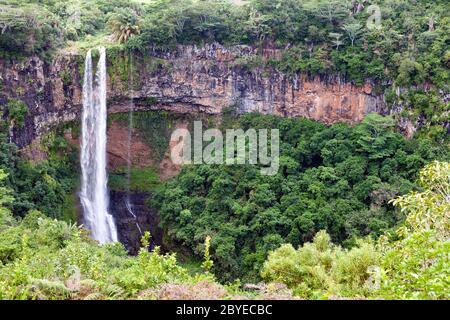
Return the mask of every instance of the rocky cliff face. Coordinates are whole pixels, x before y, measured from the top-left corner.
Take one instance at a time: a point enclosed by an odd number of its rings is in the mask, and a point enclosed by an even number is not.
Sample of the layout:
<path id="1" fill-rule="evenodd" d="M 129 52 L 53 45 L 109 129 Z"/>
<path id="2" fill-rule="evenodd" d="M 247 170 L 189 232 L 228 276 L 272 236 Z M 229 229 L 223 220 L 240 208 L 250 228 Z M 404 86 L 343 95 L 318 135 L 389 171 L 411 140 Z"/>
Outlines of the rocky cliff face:
<path id="1" fill-rule="evenodd" d="M 278 72 L 256 67 L 248 68 L 246 63 L 254 57 L 265 58 L 279 54 L 279 52 L 240 46 L 227 48 L 214 44 L 198 48 L 194 46 L 182 46 L 170 51 L 155 51 L 147 56 L 120 57 L 109 56 L 108 77 L 109 113 L 126 112 L 132 107 L 136 110 L 150 110 L 161 109 L 184 113 L 201 112 L 216 114 L 226 107 L 234 106 L 241 112 L 259 111 L 263 113 L 294 117 L 301 116 L 317 120 L 329 124 L 337 122 L 355 123 L 361 120 L 367 113 L 374 112 L 384 113 L 383 97 L 374 94 L 370 84 L 358 87 L 335 78 L 310 78 L 305 75 L 288 76 Z M 44 62 L 35 57 L 19 62 L 0 60 L 0 105 L 4 105 L 9 98 L 16 98 L 26 102 L 30 110 L 23 129 L 15 130 L 13 140 L 21 147 L 28 145 L 35 138 L 52 126 L 65 122 L 75 120 L 80 116 L 82 102 L 81 85 L 84 60 L 82 56 L 65 54 L 58 56 L 52 63 Z"/>

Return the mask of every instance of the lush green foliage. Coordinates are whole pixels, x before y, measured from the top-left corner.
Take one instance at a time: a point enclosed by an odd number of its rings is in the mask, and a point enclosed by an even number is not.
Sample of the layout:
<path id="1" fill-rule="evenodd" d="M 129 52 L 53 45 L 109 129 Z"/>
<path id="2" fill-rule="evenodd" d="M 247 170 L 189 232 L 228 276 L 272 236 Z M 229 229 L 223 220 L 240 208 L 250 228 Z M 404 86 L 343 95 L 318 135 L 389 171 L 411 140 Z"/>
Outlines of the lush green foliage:
<path id="1" fill-rule="evenodd" d="M 177 265 L 175 255 L 160 255 L 158 249 L 150 253 L 144 245 L 137 257 L 128 257 L 123 247 L 119 244 L 115 244 L 99 247 L 74 225 L 69 225 L 64 222 L 53 221 L 36 212 L 29 213 L 20 223 L 1 211 L 0 254 L 0 299 L 103 299 L 150 298 L 155 297 L 158 291 L 145 293 L 142 291 L 156 288 L 163 283 L 195 283 L 201 280 L 214 281 L 210 276 L 189 276 L 186 270 Z"/>
<path id="2" fill-rule="evenodd" d="M 0 41 L 0 56 L 19 57 L 37 54 L 49 58 L 51 53 L 64 45 L 67 40 L 78 40 L 84 37 L 93 35 L 107 28 L 107 22 L 110 16 L 118 13 L 129 7 L 139 7 L 124 0 L 72 0 L 66 1 L 44 0 L 0 0 L 0 26 L 1 30 Z"/>
<path id="3" fill-rule="evenodd" d="M 288 74 L 303 73 L 313 76 L 327 77 L 331 75 L 361 85 L 368 80 L 375 84 L 375 92 L 386 94 L 388 105 L 397 111 L 403 110 L 400 115 L 420 124 L 422 134 L 441 142 L 446 137 L 443 125 L 449 121 L 449 104 L 441 97 L 449 91 L 450 71 L 449 31 L 450 21 L 448 2 L 444 0 L 434 1 L 420 0 L 414 1 L 392 0 L 368 1 L 336 0 L 252 0 L 240 7 L 227 0 L 151 0 L 147 1 L 103 0 L 73 0 L 67 1 L 45 0 L 8 0 L 0 11 L 0 55 L 14 57 L 33 54 L 47 56 L 56 49 L 64 46 L 67 41 L 77 41 L 76 47 L 86 49 L 100 44 L 109 46 L 115 50 L 137 50 L 146 54 L 154 47 L 172 47 L 178 44 L 202 44 L 215 41 L 226 45 L 243 44 L 280 49 L 281 54 L 258 59 L 258 67 L 277 69 Z"/>
<path id="4" fill-rule="evenodd" d="M 7 117 L 10 129 L 11 128 L 23 128 L 26 114 L 28 113 L 28 106 L 23 102 L 19 100 L 9 100 L 5 107 L 3 111 L 3 113 L 7 112 Z"/>
<path id="5" fill-rule="evenodd" d="M 0 299 L 83 299 L 87 300 L 116 299 L 225 299 L 235 294 L 243 294 L 236 286 L 223 287 L 215 282 L 214 278 L 209 272 L 192 274 L 177 264 L 175 254 L 160 255 L 159 246 L 149 253 L 150 235 L 147 231 L 142 239 L 142 247 L 136 257 L 128 256 L 123 246 L 118 243 L 101 246 L 90 238 L 86 230 L 65 222 L 50 219 L 37 211 L 31 211 L 21 220 L 16 219 L 5 206 L 13 201 L 10 190 L 4 186 L 5 174 L 0 169 Z M 211 266 L 206 249 L 204 266 Z"/>
<path id="6" fill-rule="evenodd" d="M 298 296 L 319 298 L 333 296 L 354 298 L 361 297 L 395 299 L 449 299 L 450 289 L 448 281 L 450 274 L 450 246 L 449 241 L 450 227 L 449 223 L 450 205 L 449 199 L 450 191 L 450 163 L 434 162 L 421 171 L 419 181 L 425 191 L 421 193 L 414 192 L 398 198 L 394 202 L 407 216 L 405 223 L 395 231 L 399 239 L 391 241 L 384 235 L 376 246 L 370 241 L 360 241 L 358 247 L 346 250 L 330 244 L 328 234 L 319 231 L 312 243 L 308 243 L 296 250 L 290 245 L 284 245 L 270 253 L 261 274 L 265 280 L 284 283 L 291 287 Z"/>
<path id="7" fill-rule="evenodd" d="M 130 191 L 150 192 L 160 183 L 158 173 L 154 168 L 153 167 L 141 169 L 135 168 L 131 168 L 129 174 L 126 168 L 120 168 L 115 171 L 110 173 L 109 178 L 108 185 L 111 190 L 123 191 L 127 191 L 129 187 Z M 130 176 L 130 181 L 128 186 L 128 173 Z"/>
<path id="8" fill-rule="evenodd" d="M 35 1 L 31 2 L 27 1 L 0 1 L 0 26 L 1 30 L 0 43 L 0 56 L 19 57 L 34 54 L 40 54 L 48 57 L 50 50 L 62 44 L 63 39 L 61 31 L 58 25 L 58 20 L 56 16 L 46 8 L 41 6 Z"/>
<path id="9" fill-rule="evenodd" d="M 88 237 L 85 231 L 67 223 L 48 219 L 37 211 L 32 211 L 19 222 L 5 206 L 13 201 L 10 190 L 3 185 L 6 175 L 0 170 L 0 299 L 122 299 L 131 298 L 146 299 L 169 298 L 229 298 L 240 289 L 234 285 L 223 288 L 215 283 L 210 273 L 191 275 L 177 264 L 174 254 L 160 255 L 158 249 L 148 253 L 149 233 L 143 237 L 143 246 L 137 257 L 128 257 L 123 247 L 118 244 L 99 246 Z M 397 230 L 400 240 L 390 241 L 384 237 L 376 244 L 370 240 L 359 240 L 353 249 L 344 249 L 331 243 L 330 238 L 325 231 L 317 233 L 312 243 L 307 243 L 296 250 L 290 245 L 284 245 L 270 253 L 261 274 L 265 280 L 286 284 L 296 295 L 307 298 L 371 298 L 406 299 L 410 298 L 449 299 L 448 279 L 450 267 L 448 237 L 450 230 L 448 226 L 449 192 L 449 164 L 434 162 L 421 172 L 420 178 L 426 197 L 419 197 L 414 193 L 398 198 L 395 203 L 409 214 L 404 225 Z M 206 237 L 203 266 L 207 272 L 213 266 L 209 256 L 210 238 Z M 447 206 L 445 211 L 433 211 L 435 207 Z M 436 188 L 436 181 L 440 187 Z"/>
<path id="10" fill-rule="evenodd" d="M 450 299 L 450 288 L 449 284 L 450 272 L 450 163 L 433 162 L 424 168 L 420 173 L 419 182 L 424 189 L 421 193 L 414 192 L 394 200 L 393 203 L 401 209 L 407 216 L 404 226 L 397 230 L 399 241 L 383 246 L 385 253 L 382 269 L 378 270 L 381 281 L 381 295 L 387 298 L 402 299 Z"/>
<path id="11" fill-rule="evenodd" d="M 223 280 L 265 281 L 285 284 L 295 295 L 306 298 L 450 299 L 450 175 L 448 162 L 429 162 L 434 159 L 449 160 L 448 142 L 450 63 L 450 12 L 447 0 L 425 1 L 388 0 L 370 1 L 338 0 L 251 0 L 241 7 L 226 0 L 154 0 L 138 1 L 116 0 L 0 0 L 0 58 L 6 61 L 36 55 L 49 61 L 55 51 L 67 45 L 83 50 L 108 43 L 108 71 L 112 85 L 119 77 L 127 88 L 140 86 L 138 77 L 128 78 L 142 65 L 149 74 L 168 62 L 157 58 L 146 58 L 153 48 L 171 48 L 178 44 L 202 44 L 216 42 L 226 45 L 244 44 L 260 48 L 259 53 L 236 60 L 234 68 L 252 72 L 256 67 L 266 72 L 281 71 L 291 78 L 300 73 L 362 85 L 371 81 L 374 93 L 382 93 L 397 120 L 372 114 L 356 127 L 339 124 L 328 126 L 304 119 L 286 119 L 251 114 L 236 118 L 224 115 L 222 128 L 279 128 L 282 141 L 279 173 L 274 176 L 261 176 L 258 166 L 191 166 L 157 190 L 150 204 L 160 210 L 162 224 L 172 241 L 189 250 L 205 273 L 195 275 L 178 265 L 174 254 L 160 255 L 158 250 L 148 252 L 149 234 L 143 238 L 143 247 L 136 258 L 128 257 L 120 244 L 97 246 L 84 230 L 66 222 L 76 219 L 75 214 L 78 159 L 76 150 L 64 138 L 64 127 L 47 134 L 33 147 L 46 156 L 35 162 L 26 160 L 9 138 L 27 125 L 28 106 L 18 99 L 6 99 L 0 111 L 0 299 L 228 298 L 230 293 L 238 291 L 239 282 L 226 288 L 215 283 L 213 272 Z M 135 113 L 134 124 L 154 154 L 154 160 L 161 160 L 167 149 L 174 119 L 164 112 L 154 113 Z M 112 173 L 110 179 L 111 189 L 154 192 L 159 180 L 154 168 L 131 168 L 129 185 L 125 168 Z M 393 128 L 405 117 L 420 127 L 414 139 L 406 140 Z M 372 3 L 380 7 L 381 25 L 368 24 L 377 8 Z M 114 115 L 109 119 L 129 123 L 128 115 Z M 65 85 L 70 74 L 63 70 L 60 75 Z M 148 96 L 143 103 L 152 106 L 157 100 Z M 134 63 L 134 57 L 143 60 L 141 64 Z"/>
<path id="12" fill-rule="evenodd" d="M 373 3 L 380 7 L 381 26 L 367 26 L 373 10 L 368 10 L 371 3 L 357 1 L 259 0 L 250 1 L 248 5 L 239 8 L 226 1 L 168 1 L 153 1 L 150 7 L 142 12 L 142 33 L 130 42 L 131 46 L 142 49 L 155 44 L 163 45 L 183 43 L 218 41 L 226 44 L 259 43 L 271 43 L 277 45 L 290 44 L 291 48 L 287 52 L 288 61 L 282 59 L 280 68 L 293 72 L 307 72 L 311 74 L 324 74 L 337 73 L 360 84 L 366 78 L 378 81 L 385 79 L 395 80 L 398 85 L 407 86 L 414 84 L 420 84 L 428 80 L 448 90 L 449 72 L 445 56 L 448 52 L 448 9 L 444 1 L 422 1 L 418 4 L 402 1 L 378 1 Z"/>
<path id="13" fill-rule="evenodd" d="M 446 1 L 430 1 L 421 0 L 417 3 L 397 0 L 365 1 L 336 0 L 332 1 L 290 0 L 253 0 L 242 6 L 237 6 L 226 0 L 154 0 L 142 2 L 118 0 L 72 0 L 68 1 L 40 0 L 27 1 L 19 0 L 9 0 L 0 13 L 0 24 L 4 31 L 1 36 L 3 49 L 22 54 L 38 52 L 57 46 L 64 39 L 76 40 L 87 35 L 106 32 L 113 35 L 118 42 L 129 42 L 130 47 L 145 50 L 154 45 L 165 46 L 180 43 L 202 43 L 216 41 L 227 44 L 249 44 L 270 43 L 279 46 L 289 44 L 291 48 L 287 52 L 287 58 L 296 58 L 283 65 L 285 70 L 318 74 L 338 72 L 351 80 L 359 82 L 366 78 L 375 80 L 388 79 L 395 80 L 398 85 L 407 86 L 430 81 L 448 90 L 449 72 L 448 68 L 449 12 Z M 374 10 L 371 4 L 376 4 L 380 10 L 381 26 L 372 25 Z"/>
<path id="14" fill-rule="evenodd" d="M 128 41 L 133 35 L 139 34 L 140 31 L 138 23 L 137 15 L 134 11 L 130 9 L 126 9 L 118 8 L 110 16 L 108 20 L 108 25 L 113 33 L 113 40 L 120 43 L 124 43 Z"/>
<path id="15" fill-rule="evenodd" d="M 152 205 L 160 209 L 162 224 L 168 228 L 169 235 L 193 250 L 193 254 L 200 255 L 203 239 L 208 235 L 212 236 L 211 249 L 217 273 L 225 280 L 243 276 L 245 280 L 255 280 L 268 252 L 276 248 L 286 241 L 296 246 L 311 240 L 319 230 L 327 230 L 333 241 L 349 246 L 354 245 L 354 238 L 369 235 L 376 237 L 402 220 L 402 215 L 396 214 L 388 201 L 398 195 L 402 195 L 413 189 L 417 171 L 433 158 L 448 157 L 448 150 L 434 146 L 427 141 L 406 139 L 394 132 L 392 119 L 372 114 L 354 128 L 341 124 L 329 127 L 306 119 L 286 119 L 270 116 L 248 114 L 236 119 L 224 119 L 223 128 L 280 128 L 280 169 L 276 176 L 261 176 L 258 166 L 214 166 L 202 165 L 185 167 L 180 175 L 165 184 L 153 199 Z"/>
<path id="16" fill-rule="evenodd" d="M 30 210 L 39 210 L 49 216 L 75 222 L 74 210 L 68 210 L 67 205 L 74 205 L 70 196 L 74 191 L 77 184 L 78 160 L 77 153 L 73 146 L 69 145 L 64 137 L 62 128 L 48 134 L 41 139 L 41 145 L 32 147 L 39 147 L 41 152 L 45 152 L 48 156 L 46 160 L 35 162 L 30 161 L 21 155 L 16 145 L 8 141 L 6 121 L 0 121 L 0 166 L 8 175 L 6 184 L 10 188 L 15 199 L 11 206 L 15 215 L 23 216 Z M 17 126 L 21 124 L 21 113 L 17 112 L 13 118 Z M 9 120 L 10 126 L 12 120 Z"/>

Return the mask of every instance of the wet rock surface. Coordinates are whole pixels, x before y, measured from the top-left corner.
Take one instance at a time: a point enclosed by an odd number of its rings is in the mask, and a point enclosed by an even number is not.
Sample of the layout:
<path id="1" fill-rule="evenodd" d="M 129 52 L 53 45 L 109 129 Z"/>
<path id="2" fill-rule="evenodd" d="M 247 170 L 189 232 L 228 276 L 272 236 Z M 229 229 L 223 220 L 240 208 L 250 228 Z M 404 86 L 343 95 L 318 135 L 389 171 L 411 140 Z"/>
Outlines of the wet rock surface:
<path id="1" fill-rule="evenodd" d="M 151 246 L 162 246 L 163 232 L 159 225 L 159 218 L 157 212 L 149 207 L 146 203 L 151 194 L 147 193 L 131 193 L 130 198 L 132 205 L 132 209 L 136 219 L 130 214 L 126 206 L 127 192 L 111 191 L 110 194 L 110 212 L 113 216 L 116 224 L 119 240 L 125 247 L 131 255 L 135 255 L 138 253 L 140 246 L 140 240 L 142 236 L 136 224 L 137 222 L 142 232 L 149 231 L 152 237 L 152 242 Z"/>

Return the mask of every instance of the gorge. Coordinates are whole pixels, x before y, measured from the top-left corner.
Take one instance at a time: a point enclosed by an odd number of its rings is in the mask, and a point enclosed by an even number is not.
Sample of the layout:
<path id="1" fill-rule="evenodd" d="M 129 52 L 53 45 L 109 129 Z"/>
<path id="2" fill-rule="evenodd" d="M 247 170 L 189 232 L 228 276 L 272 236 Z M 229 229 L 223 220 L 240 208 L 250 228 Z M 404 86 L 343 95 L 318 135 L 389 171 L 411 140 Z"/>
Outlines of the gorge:
<path id="1" fill-rule="evenodd" d="M 83 219 L 88 229 L 91 230 L 93 238 L 101 243 L 116 242 L 118 238 L 115 224 L 113 218 L 109 213 L 109 197 L 107 183 L 106 160 L 106 119 L 107 115 L 106 108 L 106 49 L 103 47 L 99 49 L 100 54 L 95 81 L 95 85 L 93 85 L 93 74 L 91 50 L 87 51 L 84 71 L 83 92 L 83 104 L 82 125 L 81 164 L 82 178 L 80 196 L 81 203 L 83 207 Z"/>
<path id="2" fill-rule="evenodd" d="M 245 61 L 260 57 L 265 60 L 281 54 L 276 50 L 238 46 L 227 48 L 216 43 L 201 47 L 191 46 L 180 46 L 170 51 L 156 50 L 149 56 L 110 53 L 106 62 L 99 61 L 99 68 L 105 62 L 105 89 L 97 84 L 99 93 L 107 95 L 107 114 L 128 114 L 131 122 L 133 111 L 164 110 L 180 114 L 205 114 L 218 115 L 225 107 L 234 106 L 239 113 L 257 111 L 262 113 L 294 117 L 302 116 L 330 124 L 338 122 L 357 123 L 369 112 L 386 112 L 382 96 L 374 93 L 370 82 L 360 87 L 342 81 L 338 78 L 309 77 L 305 75 L 290 75 L 258 68 L 247 70 Z M 28 103 L 29 109 L 23 129 L 14 129 L 13 140 L 33 160 L 45 159 L 45 154 L 39 151 L 39 138 L 50 129 L 68 122 L 83 120 L 83 132 L 94 124 L 105 125 L 100 115 L 93 115 L 94 110 L 104 106 L 98 97 L 89 98 L 88 88 L 82 86 L 92 75 L 81 54 L 61 53 L 49 63 L 35 57 L 19 62 L 0 61 L 0 74 L 5 84 L 6 92 L 0 99 L 19 98 Z M 88 182 L 88 171 L 92 175 L 94 171 L 102 178 L 103 159 L 88 169 L 88 163 L 94 161 L 93 152 L 102 152 L 102 137 L 96 136 L 100 143 L 90 141 L 83 135 L 81 141 L 84 146 L 81 150 L 81 162 L 84 169 L 80 196 L 85 212 L 104 212 L 105 229 L 94 231 L 92 236 L 104 243 L 117 238 L 111 218 L 106 209 L 108 196 L 104 192 L 104 182 L 97 185 Z M 131 144 L 131 123 L 127 128 L 114 121 L 108 127 L 108 169 L 137 165 L 144 162 L 152 162 L 151 150 Z M 130 225 L 118 223 L 131 234 L 135 234 L 132 241 L 126 240 L 128 249 L 135 252 L 139 244 L 140 225 L 135 219 L 128 192 L 123 213 L 113 210 L 123 221 L 131 218 Z M 179 170 L 166 158 L 159 167 L 162 179 L 170 177 Z M 95 108 L 89 111 L 91 119 L 81 110 L 85 99 L 92 99 L 87 105 Z M 131 159 L 129 152 L 143 151 L 141 157 Z M 144 221 L 144 228 L 151 228 L 156 235 L 162 232 Z M 92 225 L 94 215 L 90 213 L 85 217 L 88 226 Z M 95 194 L 96 199 L 89 199 L 88 193 Z M 101 205 L 96 209 L 90 209 L 94 204 Z M 103 75 L 97 74 L 97 82 Z M 99 60 L 104 59 L 102 51 Z M 138 145 L 141 138 L 133 143 Z M 122 207 L 116 203 L 112 207 Z M 146 215 L 148 210 L 140 213 Z"/>

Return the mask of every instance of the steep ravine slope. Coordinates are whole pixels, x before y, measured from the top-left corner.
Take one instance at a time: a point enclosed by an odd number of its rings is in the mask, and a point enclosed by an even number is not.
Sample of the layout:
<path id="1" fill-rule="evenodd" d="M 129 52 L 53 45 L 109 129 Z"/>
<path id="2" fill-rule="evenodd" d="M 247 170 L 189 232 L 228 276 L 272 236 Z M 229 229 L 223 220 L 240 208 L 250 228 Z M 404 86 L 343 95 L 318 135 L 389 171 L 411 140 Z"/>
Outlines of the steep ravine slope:
<path id="1" fill-rule="evenodd" d="M 329 124 L 341 121 L 351 123 L 359 122 L 367 113 L 374 112 L 385 113 L 385 107 L 382 96 L 374 94 L 370 83 L 358 87 L 331 76 L 326 79 L 317 77 L 311 79 L 305 75 L 288 76 L 278 72 L 263 70 L 259 68 L 247 68 L 246 62 L 256 56 L 263 57 L 280 54 L 271 50 L 262 50 L 245 46 L 239 46 L 228 48 L 215 44 L 202 47 L 181 46 L 169 51 L 155 51 L 149 56 L 133 55 L 131 61 L 128 55 L 113 53 L 108 55 L 108 83 L 109 113 L 127 112 L 133 104 L 135 110 L 149 110 L 162 109 L 184 113 L 201 112 L 217 114 L 225 107 L 234 106 L 241 112 L 259 111 L 263 113 L 287 116 L 303 116 Z M 20 99 L 28 105 L 29 109 L 24 128 L 14 130 L 13 140 L 20 147 L 24 147 L 49 128 L 60 123 L 77 119 L 81 112 L 82 97 L 81 92 L 82 67 L 83 56 L 75 54 L 61 53 L 51 62 L 45 62 L 36 57 L 29 58 L 23 61 L 8 61 L 0 60 L 0 80 L 1 84 L 0 105 L 4 104 L 10 99 Z M 128 79 L 131 73 L 133 80 Z"/>

